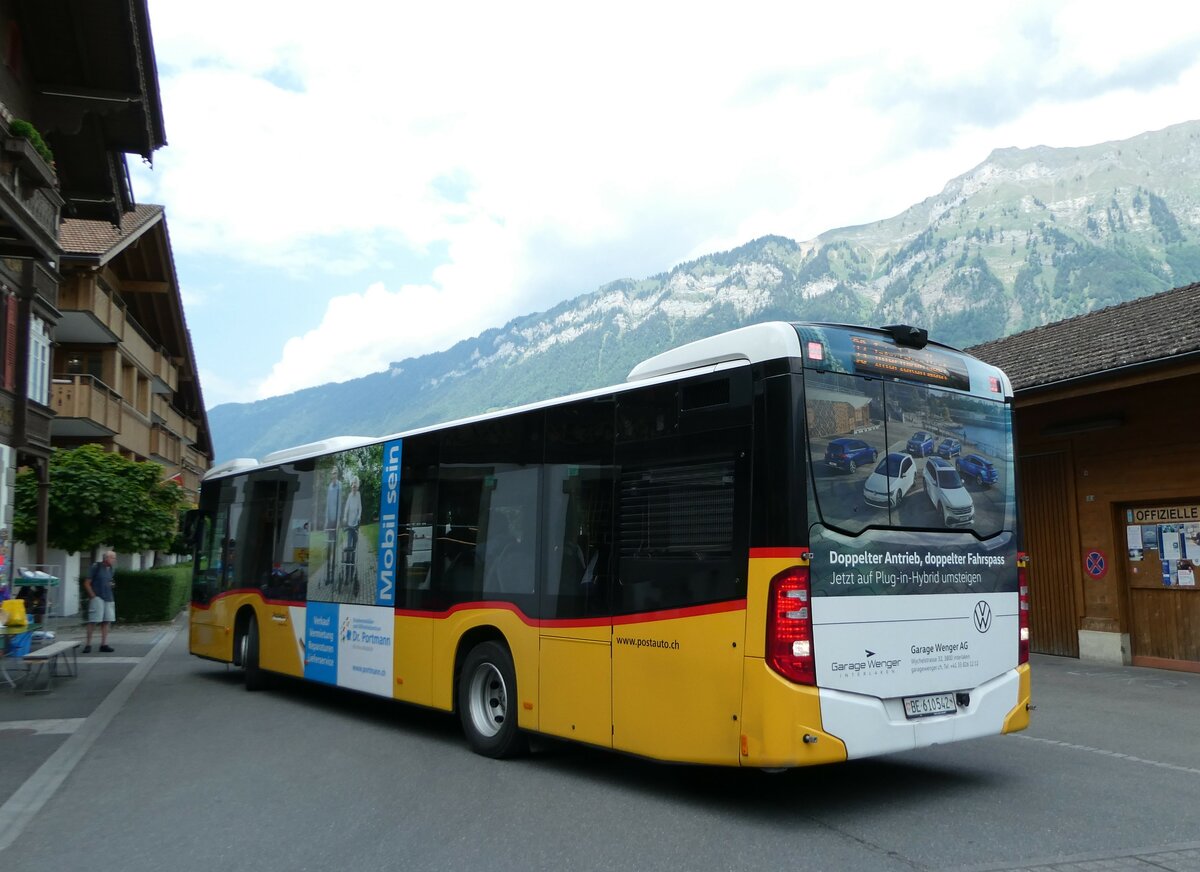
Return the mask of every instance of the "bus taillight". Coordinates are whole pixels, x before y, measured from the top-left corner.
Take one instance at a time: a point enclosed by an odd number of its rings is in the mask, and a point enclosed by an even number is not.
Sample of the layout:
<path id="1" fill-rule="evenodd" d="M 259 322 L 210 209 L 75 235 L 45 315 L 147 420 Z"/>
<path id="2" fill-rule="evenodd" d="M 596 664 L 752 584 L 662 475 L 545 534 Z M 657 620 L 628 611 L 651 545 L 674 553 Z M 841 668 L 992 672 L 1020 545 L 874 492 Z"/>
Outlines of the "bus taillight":
<path id="1" fill-rule="evenodd" d="M 767 637 L 767 660 L 773 670 L 793 682 L 810 685 L 816 685 L 815 662 L 813 649 L 809 573 L 808 565 L 791 567 L 775 576 L 770 583 Z"/>
<path id="2" fill-rule="evenodd" d="M 1030 622 L 1030 603 L 1028 573 L 1029 556 L 1023 552 L 1018 554 L 1017 567 L 1019 595 L 1019 629 L 1018 660 L 1019 664 L 1027 663 L 1029 658 Z"/>

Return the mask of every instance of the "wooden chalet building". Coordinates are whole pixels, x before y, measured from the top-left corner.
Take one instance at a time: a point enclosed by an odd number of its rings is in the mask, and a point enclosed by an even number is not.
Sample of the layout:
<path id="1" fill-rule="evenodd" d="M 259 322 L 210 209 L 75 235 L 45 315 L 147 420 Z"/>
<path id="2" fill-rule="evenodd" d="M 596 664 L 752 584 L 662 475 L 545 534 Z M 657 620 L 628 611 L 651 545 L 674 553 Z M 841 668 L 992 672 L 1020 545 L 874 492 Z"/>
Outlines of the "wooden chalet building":
<path id="1" fill-rule="evenodd" d="M 1032 557 L 1032 644 L 1035 651 L 1093 660 L 1200 672 L 1200 284 L 1193 284 L 976 346 L 970 352 L 1006 370 L 1014 385 L 1019 487 L 1025 545 Z"/>

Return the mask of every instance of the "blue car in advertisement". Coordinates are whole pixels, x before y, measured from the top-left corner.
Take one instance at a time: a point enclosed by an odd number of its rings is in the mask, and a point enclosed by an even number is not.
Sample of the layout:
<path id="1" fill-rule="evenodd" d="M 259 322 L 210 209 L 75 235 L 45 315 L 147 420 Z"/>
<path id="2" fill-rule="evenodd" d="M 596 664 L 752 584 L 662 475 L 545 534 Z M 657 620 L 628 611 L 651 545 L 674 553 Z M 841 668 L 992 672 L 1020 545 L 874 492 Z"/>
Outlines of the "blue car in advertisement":
<path id="1" fill-rule="evenodd" d="M 937 446 L 937 454 L 947 460 L 962 453 L 962 449 L 961 441 L 955 438 L 947 437 Z"/>
<path id="2" fill-rule="evenodd" d="M 924 431 L 917 431 L 908 441 L 906 448 L 906 452 L 915 457 L 924 457 L 930 455 L 934 452 L 934 440 L 931 434 Z"/>
<path id="3" fill-rule="evenodd" d="M 873 464 L 878 454 L 877 450 L 862 440 L 844 437 L 831 440 L 826 449 L 824 460 L 827 465 L 849 472 L 854 472 L 859 466 Z"/>
<path id="4" fill-rule="evenodd" d="M 981 486 L 988 486 L 995 483 L 998 479 L 998 473 L 992 462 L 977 454 L 968 454 L 959 458 L 955 465 L 957 470 L 964 479 L 972 479 Z"/>

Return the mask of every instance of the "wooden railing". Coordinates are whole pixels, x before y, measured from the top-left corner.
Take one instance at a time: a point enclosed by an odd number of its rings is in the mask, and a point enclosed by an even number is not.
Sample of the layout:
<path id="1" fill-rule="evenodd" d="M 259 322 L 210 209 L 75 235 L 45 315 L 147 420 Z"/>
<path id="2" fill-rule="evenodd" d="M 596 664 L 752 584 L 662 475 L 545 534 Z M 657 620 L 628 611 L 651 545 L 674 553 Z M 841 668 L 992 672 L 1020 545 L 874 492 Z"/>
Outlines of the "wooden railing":
<path id="1" fill-rule="evenodd" d="M 150 454 L 156 458 L 175 466 L 180 464 L 183 452 L 182 444 L 179 438 L 159 425 L 152 425 L 150 432 Z"/>
<path id="2" fill-rule="evenodd" d="M 122 425 L 122 407 L 120 395 L 90 375 L 56 375 L 53 380 L 51 395 L 51 406 L 59 418 L 77 418 L 89 420 L 115 433 L 120 433 Z"/>

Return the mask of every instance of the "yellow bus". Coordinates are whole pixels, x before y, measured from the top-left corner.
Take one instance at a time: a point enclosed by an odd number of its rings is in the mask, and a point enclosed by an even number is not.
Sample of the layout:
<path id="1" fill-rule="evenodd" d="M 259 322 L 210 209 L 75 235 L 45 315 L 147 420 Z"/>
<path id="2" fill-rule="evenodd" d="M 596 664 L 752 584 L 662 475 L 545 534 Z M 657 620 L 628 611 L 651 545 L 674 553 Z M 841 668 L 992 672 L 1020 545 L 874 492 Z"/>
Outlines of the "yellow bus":
<path id="1" fill-rule="evenodd" d="M 929 342 L 924 330 L 770 322 L 686 344 L 638 364 L 621 385 L 377 439 L 345 437 L 216 466 L 202 484 L 190 625 L 191 653 L 242 668 L 250 690 L 281 674 L 456 713 L 472 749 L 497 758 L 522 752 L 531 733 L 549 735 L 661 760 L 774 769 L 824 763 L 1021 730 L 1027 725 L 1030 700 L 1026 563 L 1018 548 L 1009 381 L 1002 372 L 959 351 Z"/>

